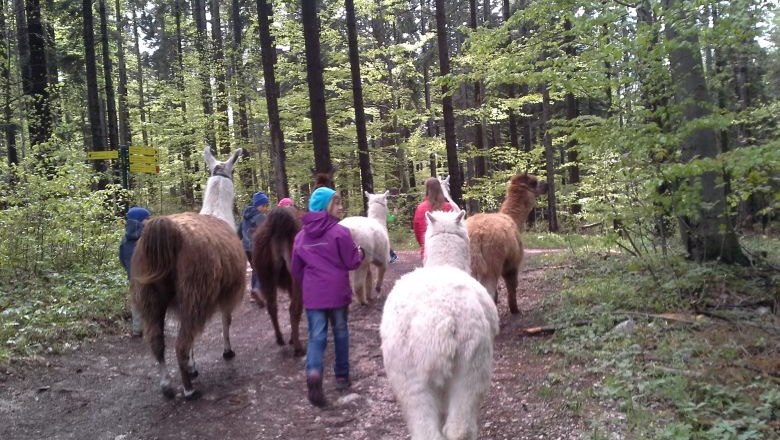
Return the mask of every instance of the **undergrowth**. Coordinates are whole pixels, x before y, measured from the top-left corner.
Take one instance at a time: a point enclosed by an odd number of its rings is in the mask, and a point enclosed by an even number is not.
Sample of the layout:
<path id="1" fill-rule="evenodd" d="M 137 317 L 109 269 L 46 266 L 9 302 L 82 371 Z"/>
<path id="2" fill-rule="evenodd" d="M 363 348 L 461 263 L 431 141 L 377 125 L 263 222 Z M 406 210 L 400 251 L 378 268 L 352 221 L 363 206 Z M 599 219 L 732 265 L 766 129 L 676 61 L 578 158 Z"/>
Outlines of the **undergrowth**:
<path id="1" fill-rule="evenodd" d="M 776 342 L 780 336 L 780 321 L 777 316 L 779 275 L 776 269 L 778 241 L 763 237 L 752 245 L 767 258 L 755 266 L 746 268 L 713 264 L 696 264 L 674 257 L 646 256 L 635 258 L 620 254 L 580 253 L 576 248 L 558 258 L 566 263 L 549 276 L 560 277 L 562 289 L 543 303 L 548 322 L 557 323 L 559 329 L 548 343 L 540 344 L 537 349 L 560 354 L 560 366 L 575 364 L 585 367 L 587 381 L 594 384 L 592 389 L 580 393 L 581 402 L 570 406 L 590 411 L 591 439 L 614 438 L 615 431 L 621 432 L 619 438 L 693 440 L 778 438 L 780 430 L 780 347 Z M 583 379 L 560 375 L 566 382 L 560 386 L 570 389 Z M 594 399 L 601 411 L 595 411 L 592 404 Z"/>

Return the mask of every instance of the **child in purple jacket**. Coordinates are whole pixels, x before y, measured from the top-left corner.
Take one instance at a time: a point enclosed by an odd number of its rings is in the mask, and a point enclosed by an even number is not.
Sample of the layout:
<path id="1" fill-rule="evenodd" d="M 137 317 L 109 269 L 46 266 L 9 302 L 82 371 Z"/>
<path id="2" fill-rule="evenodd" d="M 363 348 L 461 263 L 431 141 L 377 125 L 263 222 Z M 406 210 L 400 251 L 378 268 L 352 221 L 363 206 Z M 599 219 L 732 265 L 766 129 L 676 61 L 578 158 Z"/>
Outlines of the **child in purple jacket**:
<path id="1" fill-rule="evenodd" d="M 354 242 L 348 229 L 338 223 L 342 213 L 341 198 L 332 188 L 320 187 L 312 193 L 309 203 L 309 212 L 303 216 L 303 228 L 297 235 L 294 243 L 292 261 L 292 275 L 302 288 L 303 302 L 307 317 L 309 333 L 307 350 L 306 371 L 308 398 L 312 405 L 323 407 L 326 403 L 322 387 L 324 351 L 326 347 L 328 322 L 332 325 L 335 350 L 334 370 L 337 390 L 346 390 L 350 387 L 349 368 L 349 351 L 348 310 L 353 294 L 349 281 L 349 271 L 358 268 L 363 258 L 363 251 Z"/>

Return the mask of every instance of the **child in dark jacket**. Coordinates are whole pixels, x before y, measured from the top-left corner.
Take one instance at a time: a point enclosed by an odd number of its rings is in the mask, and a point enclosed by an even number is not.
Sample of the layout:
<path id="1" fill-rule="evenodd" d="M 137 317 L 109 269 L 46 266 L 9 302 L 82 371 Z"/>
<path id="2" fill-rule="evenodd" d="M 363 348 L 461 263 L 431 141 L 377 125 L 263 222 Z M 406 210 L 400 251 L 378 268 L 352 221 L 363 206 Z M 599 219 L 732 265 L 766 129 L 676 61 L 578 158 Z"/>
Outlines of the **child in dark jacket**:
<path id="1" fill-rule="evenodd" d="M 144 208 L 135 206 L 129 209 L 126 218 L 126 232 L 119 246 L 119 255 L 120 261 L 127 273 L 128 280 L 131 281 L 131 262 L 134 250 L 143 230 L 144 221 L 150 216 L 150 212 Z M 132 328 L 132 336 L 137 337 L 142 335 L 142 324 L 140 314 L 131 300 Z"/>
<path id="2" fill-rule="evenodd" d="M 349 271 L 358 268 L 364 257 L 362 249 L 355 244 L 348 229 L 338 223 L 342 213 L 341 198 L 335 191 L 327 187 L 320 187 L 312 193 L 309 203 L 309 212 L 303 216 L 303 227 L 296 237 L 293 249 L 292 266 L 292 275 L 302 288 L 304 308 L 307 316 L 309 333 L 305 371 L 307 379 L 308 399 L 314 406 L 323 407 L 326 403 L 322 388 L 323 358 L 327 340 L 328 322 L 332 326 L 335 351 L 334 371 L 337 389 L 342 390 L 349 388 L 349 349 L 348 310 L 353 294 L 349 281 Z"/>
<path id="3" fill-rule="evenodd" d="M 259 191 L 252 196 L 252 203 L 245 208 L 243 214 L 243 219 L 238 230 L 238 234 L 241 239 L 247 259 L 251 262 L 252 254 L 252 237 L 257 227 L 265 221 L 269 205 L 269 199 L 263 191 Z M 264 306 L 264 302 L 261 295 L 261 286 L 257 277 L 253 272 L 251 276 L 251 286 L 250 295 L 260 308 Z"/>

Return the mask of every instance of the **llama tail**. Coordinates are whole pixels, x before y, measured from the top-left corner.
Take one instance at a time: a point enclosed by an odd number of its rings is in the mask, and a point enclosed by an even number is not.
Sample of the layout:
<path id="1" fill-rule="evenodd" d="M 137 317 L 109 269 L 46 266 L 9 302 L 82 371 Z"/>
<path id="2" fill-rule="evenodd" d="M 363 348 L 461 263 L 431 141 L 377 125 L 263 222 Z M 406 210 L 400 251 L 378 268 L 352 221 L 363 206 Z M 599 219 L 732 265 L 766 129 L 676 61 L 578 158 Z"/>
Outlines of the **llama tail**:
<path id="1" fill-rule="evenodd" d="M 134 252 L 132 265 L 134 281 L 143 285 L 151 284 L 165 279 L 175 268 L 177 255 L 182 246 L 184 237 L 175 222 L 167 217 L 157 217 L 151 219 L 146 223 L 141 237 Z"/>

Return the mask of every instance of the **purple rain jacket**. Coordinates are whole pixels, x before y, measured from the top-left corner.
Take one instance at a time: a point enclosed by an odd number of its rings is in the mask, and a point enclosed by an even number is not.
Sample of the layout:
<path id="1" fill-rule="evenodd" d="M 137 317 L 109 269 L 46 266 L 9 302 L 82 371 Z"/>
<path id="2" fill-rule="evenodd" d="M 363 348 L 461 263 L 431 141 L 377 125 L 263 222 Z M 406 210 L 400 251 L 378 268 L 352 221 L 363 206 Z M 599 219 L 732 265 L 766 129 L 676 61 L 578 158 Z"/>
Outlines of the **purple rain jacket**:
<path id="1" fill-rule="evenodd" d="M 338 223 L 338 219 L 329 215 L 325 212 L 309 212 L 303 216 L 303 228 L 296 236 L 293 249 L 292 264 L 292 275 L 302 288 L 304 309 L 325 309 L 343 307 L 351 303 L 353 293 L 350 286 L 348 272 L 359 267 L 362 261 L 362 256 L 348 229 Z"/>

